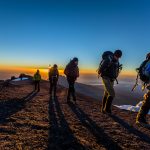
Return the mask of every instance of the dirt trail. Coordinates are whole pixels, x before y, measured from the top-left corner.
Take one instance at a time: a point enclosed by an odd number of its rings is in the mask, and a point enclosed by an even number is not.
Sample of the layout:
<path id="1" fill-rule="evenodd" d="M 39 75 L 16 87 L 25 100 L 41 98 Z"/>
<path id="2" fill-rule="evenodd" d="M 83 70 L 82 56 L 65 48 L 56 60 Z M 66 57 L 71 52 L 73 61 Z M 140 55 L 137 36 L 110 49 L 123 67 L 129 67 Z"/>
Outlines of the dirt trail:
<path id="1" fill-rule="evenodd" d="M 134 124 L 136 113 L 132 113 L 127 111 L 120 110 L 114 107 L 113 110 L 113 114 L 111 117 L 100 113 L 100 102 L 96 101 L 89 97 L 83 95 L 77 94 L 77 105 L 72 104 L 74 103 L 66 104 L 66 98 L 67 90 L 64 88 L 59 86 L 57 95 L 57 99 L 50 98 L 49 93 L 49 86 L 47 82 L 42 82 L 41 87 L 42 85 L 40 93 L 33 92 L 33 88 L 32 85 L 17 86 L 5 88 L 0 95 L 0 150 L 42 150 L 50 149 L 51 150 L 96 150 L 111 149 L 109 150 L 128 149 L 149 149 L 150 145 L 150 130 L 143 128 L 139 128 Z"/>

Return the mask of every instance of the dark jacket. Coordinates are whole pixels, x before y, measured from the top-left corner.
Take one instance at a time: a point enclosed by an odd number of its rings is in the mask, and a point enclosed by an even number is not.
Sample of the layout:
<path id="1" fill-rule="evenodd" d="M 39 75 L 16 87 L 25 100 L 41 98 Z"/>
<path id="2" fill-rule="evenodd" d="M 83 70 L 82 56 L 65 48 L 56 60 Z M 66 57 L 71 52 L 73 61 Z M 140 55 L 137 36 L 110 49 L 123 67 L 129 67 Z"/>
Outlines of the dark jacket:
<path id="1" fill-rule="evenodd" d="M 107 59 L 105 59 L 102 63 L 100 68 L 101 76 L 102 77 L 107 77 L 114 80 L 118 77 L 119 73 L 119 62 L 113 58 L 111 59 L 113 60 Z"/>
<path id="2" fill-rule="evenodd" d="M 74 79 L 75 81 L 79 76 L 79 68 L 78 67 L 74 62 L 70 62 L 66 67 L 64 71 L 64 73 L 67 77 L 68 78 Z"/>
<path id="3" fill-rule="evenodd" d="M 59 77 L 59 73 L 58 69 L 53 68 L 55 67 L 52 67 L 49 72 L 49 80 L 51 80 L 55 78 L 57 81 Z"/>

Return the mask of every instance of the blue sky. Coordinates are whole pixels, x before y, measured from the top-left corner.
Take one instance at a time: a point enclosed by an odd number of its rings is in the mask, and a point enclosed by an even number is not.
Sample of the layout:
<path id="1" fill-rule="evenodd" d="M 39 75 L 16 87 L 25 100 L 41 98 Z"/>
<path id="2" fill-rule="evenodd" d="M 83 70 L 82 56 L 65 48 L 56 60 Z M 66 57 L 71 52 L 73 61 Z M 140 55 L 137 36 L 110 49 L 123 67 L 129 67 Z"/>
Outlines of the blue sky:
<path id="1" fill-rule="evenodd" d="M 141 61 L 145 58 L 145 54 L 150 51 L 150 29 L 149 31 L 150 23 L 150 0 L 81 0 L 54 0 L 50 1 L 42 0 L 0 0 L 0 53 L 1 51 L 0 65 L 33 66 L 40 66 L 38 65 L 46 66 L 50 63 L 57 63 L 63 67 L 72 57 L 77 56 L 80 60 L 80 67 L 84 69 L 89 68 L 96 69 L 101 55 L 103 51 L 108 50 L 122 49 L 124 54 L 121 61 L 124 65 L 124 69 L 133 69 L 139 65 Z"/>

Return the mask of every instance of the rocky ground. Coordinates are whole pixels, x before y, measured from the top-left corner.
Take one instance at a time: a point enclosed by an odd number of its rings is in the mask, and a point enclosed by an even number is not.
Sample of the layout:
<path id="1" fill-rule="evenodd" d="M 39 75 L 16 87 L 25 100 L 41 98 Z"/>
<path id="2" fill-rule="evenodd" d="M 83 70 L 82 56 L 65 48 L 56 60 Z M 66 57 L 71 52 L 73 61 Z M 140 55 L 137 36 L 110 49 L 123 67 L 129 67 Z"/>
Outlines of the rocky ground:
<path id="1" fill-rule="evenodd" d="M 125 150 L 129 149 L 142 150 L 148 150 L 150 146 L 150 130 L 146 128 L 138 127 L 134 123 L 135 121 L 136 113 L 120 110 L 117 108 L 113 107 L 113 114 L 114 115 L 110 116 L 100 113 L 100 102 L 89 97 L 77 93 L 77 105 L 72 104 L 74 103 L 67 104 L 66 99 L 67 89 L 59 86 L 57 95 L 57 99 L 50 98 L 49 91 L 49 84 L 44 81 L 41 84 L 41 91 L 38 93 L 33 91 L 33 86 L 29 84 L 9 86 L 3 89 L 0 93 L 0 150 L 47 150 L 45 149 L 54 150 L 101 150 L 105 149 L 114 150 L 124 149 Z"/>

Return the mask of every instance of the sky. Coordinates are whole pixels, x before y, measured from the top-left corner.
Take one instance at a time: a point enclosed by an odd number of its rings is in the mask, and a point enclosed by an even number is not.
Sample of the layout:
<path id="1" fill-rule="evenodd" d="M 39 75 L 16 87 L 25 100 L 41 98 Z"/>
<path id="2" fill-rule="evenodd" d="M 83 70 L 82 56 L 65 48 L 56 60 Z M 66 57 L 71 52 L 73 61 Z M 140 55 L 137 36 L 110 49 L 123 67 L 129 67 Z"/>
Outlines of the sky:
<path id="1" fill-rule="evenodd" d="M 123 56 L 120 62 L 124 65 L 124 70 L 130 72 L 135 70 L 145 58 L 146 53 L 150 52 L 150 29 L 149 31 L 150 23 L 150 0 L 0 0 L 0 69 L 16 67 L 26 67 L 30 68 L 41 67 L 48 67 L 49 64 L 57 63 L 62 69 L 68 62 L 71 59 L 75 56 L 79 58 L 79 67 L 84 70 L 96 70 L 100 61 L 102 53 L 107 50 L 114 51 L 120 48 L 123 52 Z"/>

